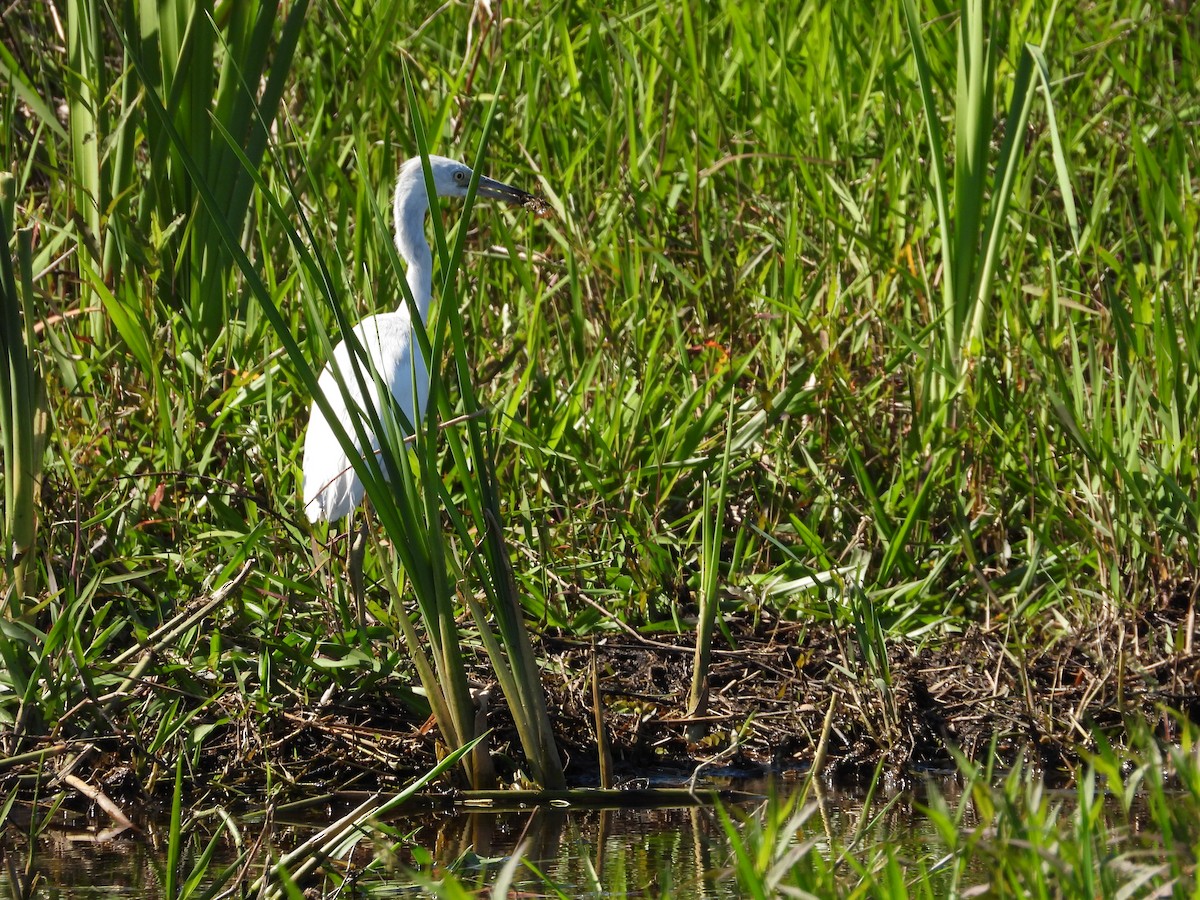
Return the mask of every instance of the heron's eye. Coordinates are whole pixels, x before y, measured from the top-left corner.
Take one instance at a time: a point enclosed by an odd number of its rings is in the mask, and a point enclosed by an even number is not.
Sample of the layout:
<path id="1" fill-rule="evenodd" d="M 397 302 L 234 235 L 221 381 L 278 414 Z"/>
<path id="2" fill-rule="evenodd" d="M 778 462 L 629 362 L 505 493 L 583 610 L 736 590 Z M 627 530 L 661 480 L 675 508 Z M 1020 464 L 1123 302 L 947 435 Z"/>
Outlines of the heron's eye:
<path id="1" fill-rule="evenodd" d="M 455 173 L 455 178 L 458 182 L 463 183 L 466 179 L 466 173 L 460 170 Z"/>

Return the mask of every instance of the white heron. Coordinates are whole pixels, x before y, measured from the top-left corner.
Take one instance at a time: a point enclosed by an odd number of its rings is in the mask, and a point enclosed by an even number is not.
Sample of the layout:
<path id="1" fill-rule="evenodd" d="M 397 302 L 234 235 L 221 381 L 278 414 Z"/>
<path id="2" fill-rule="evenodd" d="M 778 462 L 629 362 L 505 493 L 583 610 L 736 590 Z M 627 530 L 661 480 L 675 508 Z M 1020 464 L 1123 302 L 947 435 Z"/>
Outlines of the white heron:
<path id="1" fill-rule="evenodd" d="M 429 369 L 415 335 L 408 303 L 402 301 L 397 311 L 372 315 L 357 323 L 353 331 L 371 361 L 369 367 L 360 363 L 368 390 L 367 408 L 346 340 L 338 343 L 318 382 L 333 411 L 361 453 L 347 406 L 347 400 L 333 373 L 336 366 L 352 401 L 362 410 L 370 408 L 382 414 L 376 384 L 386 385 L 410 423 L 417 424 L 423 413 L 429 390 Z M 305 511 L 310 521 L 337 520 L 349 515 L 362 499 L 365 488 L 321 409 L 314 402 L 305 440 L 303 463 L 303 495 Z M 394 196 L 395 246 L 407 266 L 406 279 L 423 323 L 427 323 L 432 296 L 432 254 L 424 232 L 425 217 L 430 205 L 420 156 L 402 163 Z M 439 156 L 428 156 L 435 192 L 439 197 L 466 197 L 473 170 L 459 162 Z M 522 190 L 486 177 L 480 177 L 476 195 L 527 207 L 542 217 L 549 211 L 542 200 Z M 372 454 L 379 450 L 379 436 L 369 432 Z"/>

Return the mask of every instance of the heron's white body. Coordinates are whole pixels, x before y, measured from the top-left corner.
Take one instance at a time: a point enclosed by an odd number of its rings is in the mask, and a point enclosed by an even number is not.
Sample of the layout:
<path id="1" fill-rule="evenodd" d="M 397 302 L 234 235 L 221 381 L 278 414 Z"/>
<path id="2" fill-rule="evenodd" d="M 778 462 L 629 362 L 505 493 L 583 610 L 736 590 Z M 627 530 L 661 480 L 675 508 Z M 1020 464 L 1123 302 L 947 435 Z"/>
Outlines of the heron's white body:
<path id="1" fill-rule="evenodd" d="M 369 366 L 359 363 L 368 390 L 364 397 L 346 341 L 338 343 L 317 384 L 361 453 L 350 418 L 347 401 L 332 371 L 337 367 L 352 402 L 361 410 L 372 409 L 383 419 L 376 384 L 386 386 L 409 421 L 417 424 L 423 415 L 429 388 L 429 369 L 415 337 L 409 306 L 403 302 L 397 311 L 369 316 L 357 324 L 353 331 L 371 361 Z M 305 441 L 303 463 L 305 512 L 310 521 L 337 520 L 349 514 L 362 500 L 365 488 L 320 408 L 314 404 Z M 432 294 L 432 255 L 424 233 L 424 221 L 429 205 L 420 158 L 410 159 L 401 166 L 394 199 L 395 241 L 398 253 L 407 265 L 406 279 L 423 323 L 427 322 Z M 429 159 L 438 196 L 465 196 L 472 171 L 457 161 L 431 155 Z M 479 179 L 479 194 L 518 203 L 528 201 L 530 195 L 486 178 Z M 370 432 L 371 452 L 379 450 L 379 436 Z"/>
<path id="2" fill-rule="evenodd" d="M 416 424 L 423 413 L 429 390 L 429 376 L 422 353 L 413 336 L 412 322 L 405 311 L 370 316 L 355 326 L 354 333 L 371 359 L 371 366 L 382 384 L 392 393 L 408 421 Z M 364 486 L 321 410 L 314 406 L 306 438 L 303 462 L 305 511 L 310 521 L 337 520 L 349 514 L 363 500 Z M 332 360 L 325 368 L 319 380 L 319 386 L 329 400 L 338 419 L 348 426 L 350 421 L 346 401 L 331 368 L 337 366 L 354 403 L 362 410 L 366 409 L 347 343 L 343 341 L 336 346 Z M 367 386 L 370 406 L 382 417 L 374 374 L 360 363 Z M 379 436 L 369 431 L 371 453 L 379 450 Z M 358 441 L 351 426 L 347 429 L 357 447 Z M 415 369 L 411 355 L 413 349 L 417 355 Z"/>

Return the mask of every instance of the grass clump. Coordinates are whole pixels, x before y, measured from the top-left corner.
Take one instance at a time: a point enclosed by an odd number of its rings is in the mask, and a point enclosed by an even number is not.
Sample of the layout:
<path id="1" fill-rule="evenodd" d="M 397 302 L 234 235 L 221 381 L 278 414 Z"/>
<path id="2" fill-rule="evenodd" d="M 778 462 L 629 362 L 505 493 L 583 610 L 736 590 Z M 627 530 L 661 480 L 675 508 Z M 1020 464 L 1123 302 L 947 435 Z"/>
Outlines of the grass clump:
<path id="1" fill-rule="evenodd" d="M 721 814 L 731 853 L 726 877 L 735 881 L 741 896 L 770 897 L 803 893 L 816 896 L 890 897 L 986 896 L 1121 897 L 1135 895 L 1189 896 L 1196 886 L 1196 849 L 1199 795 L 1196 790 L 1197 756 L 1190 731 L 1181 743 L 1163 749 L 1143 733 L 1134 752 L 1117 752 L 1107 745 L 1076 770 L 1074 790 L 1052 789 L 1037 775 L 1020 764 L 1000 776 L 988 757 L 975 764 L 960 759 L 959 784 L 952 792 L 930 785 L 926 802 L 917 804 L 918 814 L 895 831 L 896 808 L 912 801 L 902 793 L 867 805 L 845 824 L 834 804 L 818 792 L 771 799 L 751 816 Z"/>

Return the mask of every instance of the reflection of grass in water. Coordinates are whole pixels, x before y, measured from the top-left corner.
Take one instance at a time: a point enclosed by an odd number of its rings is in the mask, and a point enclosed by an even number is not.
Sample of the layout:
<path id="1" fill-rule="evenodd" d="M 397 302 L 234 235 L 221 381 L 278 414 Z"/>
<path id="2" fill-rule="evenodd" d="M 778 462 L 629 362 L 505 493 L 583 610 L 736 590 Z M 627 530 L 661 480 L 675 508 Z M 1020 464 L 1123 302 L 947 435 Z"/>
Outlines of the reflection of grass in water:
<path id="1" fill-rule="evenodd" d="M 690 629 L 697 597 L 717 597 L 720 616 L 833 622 L 847 634 L 845 683 L 890 691 L 887 651 L 981 623 L 1006 631 L 1012 652 L 1097 624 L 1131 623 L 1111 665 L 1135 669 L 1193 647 L 1185 619 L 1141 621 L 1154 600 L 1187 608 L 1183 577 L 1196 572 L 1200 375 L 1193 127 L 1198 42 L 1190 19 L 1167 8 L 1064 9 L 1044 45 L 1062 159 L 1056 161 L 1045 97 L 1035 97 L 989 307 L 965 374 L 944 369 L 939 210 L 926 198 L 931 152 L 904 19 L 887 5 L 762 4 L 600 11 L 575 5 L 469 32 L 462 7 L 447 7 L 410 35 L 418 109 L 407 110 L 396 35 L 408 7 L 386 1 L 349 10 L 320 6 L 300 23 L 292 69 L 262 51 L 242 76 L 280 89 L 290 118 L 276 129 L 259 184 L 228 222 L 303 355 L 316 366 L 328 356 L 329 296 L 348 318 L 400 303 L 386 224 L 379 215 L 419 114 L 440 151 L 468 156 L 482 129 L 481 99 L 503 81 L 488 171 L 544 190 L 556 217 L 476 211 L 461 267 L 463 338 L 447 368 L 446 419 L 473 384 L 487 412 L 508 552 L 528 619 L 571 636 L 611 630 L 606 614 L 643 629 Z M 36 226 L 34 307 L 53 425 L 41 496 L 41 546 L 29 564 L 32 595 L 0 631 L 5 652 L 28 661 L 24 677 L 0 670 L 0 752 L 41 750 L 43 738 L 104 742 L 109 758 L 70 743 L 48 747 L 79 774 L 126 764 L 133 789 L 165 799 L 177 757 L 192 795 L 227 800 L 263 786 L 302 794 L 358 776 L 388 783 L 428 712 L 397 634 L 403 610 L 382 587 L 386 553 L 369 561 L 368 633 L 362 634 L 344 585 L 296 518 L 298 431 L 310 388 L 248 289 L 209 248 L 217 226 L 169 176 L 179 170 L 139 93 L 117 50 L 94 58 L 97 79 L 71 78 L 48 7 L 28 3 L 5 18 L 22 49 L 0 116 L 0 146 L 16 164 L 17 227 Z M 424 518 L 445 526 L 451 597 L 478 595 L 474 567 L 488 535 L 429 507 Z M 949 117 L 956 53 L 953 17 L 924 25 L 925 51 L 941 116 Z M 454 510 L 471 507 L 460 440 L 432 444 L 427 486 Z M 1009 89 L 1022 40 L 1040 40 L 1043 10 L 1016 9 L 995 27 L 1013 38 L 997 69 L 997 97 Z M 1078 255 L 1066 216 L 1058 163 L 1065 163 L 1080 204 Z M 959 373 L 954 414 L 940 428 L 932 385 Z M 345 769 L 308 771 L 314 743 L 344 747 Z M 408 719 L 385 718 L 366 699 L 381 691 L 408 704 Z M 191 128 L 210 125 L 199 93 L 177 104 Z M 32 760 L 0 770 L 2 779 L 38 774 Z M 725 485 L 722 522 L 704 485 Z M 469 660 L 483 653 L 471 627 L 460 644 Z M 201 15 L 202 56 L 220 53 Z M 210 602 L 253 559 L 242 587 Z M 86 41 L 70 49 L 76 66 L 90 58 Z M 545 675 L 574 685 L 550 660 Z M 314 232 L 297 235 L 302 208 Z"/>
<path id="2" fill-rule="evenodd" d="M 698 836 L 673 848 L 687 858 L 689 872 L 702 873 L 717 896 L 776 897 L 803 890 L 812 896 L 1043 896 L 1088 897 L 1147 896 L 1158 890 L 1189 897 L 1196 885 L 1196 843 L 1200 838 L 1200 764 L 1190 730 L 1184 744 L 1163 751 L 1146 735 L 1138 741 L 1143 750 L 1119 753 L 1106 748 L 1077 770 L 1074 790 L 1048 790 L 1037 773 L 1019 765 L 1001 777 L 986 767 L 962 761 L 957 779 L 940 787 L 932 781 L 921 790 L 887 793 L 879 773 L 865 800 L 833 799 L 811 785 L 795 793 L 779 792 L 757 807 L 695 811 Z M 609 844 L 606 866 L 578 866 L 572 871 L 597 871 L 596 885 L 604 896 L 634 894 L 630 872 L 662 871 L 640 853 L 647 843 L 627 841 L 622 860 L 613 859 L 616 840 Z M 577 896 L 587 880 L 558 881 L 555 886 L 567 896 Z M 696 891 L 696 886 L 674 882 L 648 896 L 676 895 L 669 889 Z M 540 872 L 552 871 L 548 863 L 540 862 Z M 717 819 L 726 840 L 718 841 Z"/>
<path id="3" fill-rule="evenodd" d="M 499 815 L 477 812 L 452 817 L 404 816 L 389 822 L 370 817 L 337 835 L 317 828 L 334 819 L 348 824 L 348 816 L 318 814 L 312 825 L 292 825 L 282 811 L 266 833 L 260 816 L 237 818 L 242 857 L 232 841 L 234 821 L 203 817 L 184 833 L 179 851 L 199 897 L 258 876 L 266 858 L 284 860 L 277 871 L 310 872 L 300 884 L 327 896 L 350 888 L 370 894 L 393 891 L 401 884 L 419 884 L 438 897 L 472 896 L 507 886 L 552 896 L 662 896 L 781 897 L 796 889 L 818 896 L 1032 896 L 1095 897 L 1189 895 L 1196 885 L 1195 846 L 1200 837 L 1200 766 L 1190 730 L 1184 744 L 1162 751 L 1148 736 L 1139 739 L 1136 751 L 1103 750 L 1077 770 L 1072 788 L 1049 789 L 1035 772 L 1021 765 L 1003 774 L 963 761 L 957 776 L 895 790 L 880 773 L 865 796 L 817 790 L 810 784 L 781 788 L 764 801 L 722 808 L 592 811 L 550 809 Z M 138 869 L 155 863 L 137 853 L 103 866 L 115 885 L 145 879 Z M 61 867 L 46 873 L 68 893 L 77 882 L 101 889 L 94 871 Z M 88 854 L 53 854 L 55 867 Z M 240 862 L 253 864 L 240 876 Z"/>

